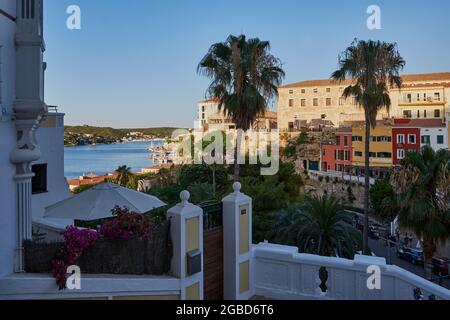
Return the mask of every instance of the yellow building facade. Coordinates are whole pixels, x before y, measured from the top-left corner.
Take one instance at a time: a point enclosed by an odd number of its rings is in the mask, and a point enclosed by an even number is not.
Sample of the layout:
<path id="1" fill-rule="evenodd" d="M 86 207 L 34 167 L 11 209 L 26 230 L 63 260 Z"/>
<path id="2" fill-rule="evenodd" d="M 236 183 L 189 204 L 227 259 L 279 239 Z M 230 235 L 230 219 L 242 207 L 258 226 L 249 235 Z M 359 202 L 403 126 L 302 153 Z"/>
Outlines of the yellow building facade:
<path id="1" fill-rule="evenodd" d="M 390 168 L 393 166 L 392 125 L 389 121 L 383 122 L 382 121 L 373 129 L 371 129 L 370 136 L 370 168 Z M 365 163 L 365 124 L 355 124 L 352 128 L 352 144 L 353 152 L 352 163 L 353 167 L 364 167 Z"/>

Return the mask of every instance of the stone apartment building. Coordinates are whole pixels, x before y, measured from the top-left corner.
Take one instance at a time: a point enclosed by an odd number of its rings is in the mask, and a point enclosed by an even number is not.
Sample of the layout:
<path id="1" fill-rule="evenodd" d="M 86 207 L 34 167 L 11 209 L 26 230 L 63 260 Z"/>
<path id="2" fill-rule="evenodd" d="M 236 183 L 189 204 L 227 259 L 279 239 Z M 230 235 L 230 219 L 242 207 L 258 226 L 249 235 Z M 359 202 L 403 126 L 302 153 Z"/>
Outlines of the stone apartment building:
<path id="1" fill-rule="evenodd" d="M 346 86 L 350 85 L 353 80 L 347 80 L 341 83 L 335 82 L 328 79 L 322 80 L 310 80 L 289 84 L 279 87 L 278 112 L 278 128 L 283 132 L 299 132 L 304 124 L 320 120 L 328 120 L 336 127 L 340 127 L 343 123 L 364 120 L 364 112 L 356 103 L 353 98 L 343 99 L 342 94 Z M 389 118 L 433 119 L 445 119 L 445 113 L 450 111 L 449 99 L 450 95 L 450 72 L 407 75 L 402 76 L 404 86 L 400 89 L 392 89 L 390 93 L 392 104 L 391 110 L 381 110 L 378 115 L 378 119 Z"/>

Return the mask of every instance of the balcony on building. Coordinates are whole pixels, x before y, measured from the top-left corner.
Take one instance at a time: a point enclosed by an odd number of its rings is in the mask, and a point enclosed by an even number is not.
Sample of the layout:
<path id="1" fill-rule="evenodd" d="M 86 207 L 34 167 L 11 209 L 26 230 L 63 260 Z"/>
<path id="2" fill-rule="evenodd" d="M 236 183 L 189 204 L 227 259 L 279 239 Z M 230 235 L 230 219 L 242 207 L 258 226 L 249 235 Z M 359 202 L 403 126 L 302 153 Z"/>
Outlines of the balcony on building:
<path id="1" fill-rule="evenodd" d="M 286 132 L 293 133 L 305 131 L 316 132 L 320 132 L 327 129 L 331 129 L 335 127 L 334 123 L 330 120 L 326 120 L 324 116 L 323 118 L 319 119 L 313 119 L 309 122 L 306 120 L 302 120 L 296 119 L 292 122 L 288 122 L 288 128 L 282 129 L 279 130 L 282 132 Z"/>
<path id="2" fill-rule="evenodd" d="M 59 113 L 58 106 L 48 106 L 47 111 L 47 113 L 45 113 L 44 118 L 41 123 L 41 128 L 63 128 L 64 126 L 64 118 L 65 114 L 60 112 Z"/>
<path id="3" fill-rule="evenodd" d="M 426 93 L 406 93 L 402 95 L 399 99 L 398 106 L 427 106 L 444 105 L 446 104 L 446 100 L 443 92 L 436 92 L 430 95 Z"/>

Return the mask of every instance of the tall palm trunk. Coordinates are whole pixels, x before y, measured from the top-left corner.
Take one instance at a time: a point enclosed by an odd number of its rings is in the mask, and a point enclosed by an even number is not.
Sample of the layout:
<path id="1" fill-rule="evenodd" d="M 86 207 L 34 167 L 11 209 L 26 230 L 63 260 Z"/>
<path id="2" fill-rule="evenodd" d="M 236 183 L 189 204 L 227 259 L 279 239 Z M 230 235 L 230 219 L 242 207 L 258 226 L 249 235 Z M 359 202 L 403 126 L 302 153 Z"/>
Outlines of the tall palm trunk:
<path id="1" fill-rule="evenodd" d="M 424 268 L 426 277 L 430 278 L 431 276 L 428 271 L 431 270 L 432 266 L 432 259 L 434 254 L 436 250 L 436 246 L 434 243 L 434 241 L 429 238 L 425 236 L 424 235 L 423 244 L 423 248 Z"/>
<path id="2" fill-rule="evenodd" d="M 370 179 L 369 171 L 370 165 L 370 156 L 369 158 L 370 150 L 370 123 L 368 119 L 368 115 L 366 111 L 365 141 L 365 171 L 364 200 L 364 216 L 363 239 L 363 253 L 366 255 L 370 255 L 368 241 L 369 217 L 369 201 Z"/>
<path id="3" fill-rule="evenodd" d="M 212 179 L 213 185 L 213 195 L 215 198 L 216 192 L 216 164 L 214 161 L 213 168 L 213 174 L 212 178 L 213 180 Z"/>

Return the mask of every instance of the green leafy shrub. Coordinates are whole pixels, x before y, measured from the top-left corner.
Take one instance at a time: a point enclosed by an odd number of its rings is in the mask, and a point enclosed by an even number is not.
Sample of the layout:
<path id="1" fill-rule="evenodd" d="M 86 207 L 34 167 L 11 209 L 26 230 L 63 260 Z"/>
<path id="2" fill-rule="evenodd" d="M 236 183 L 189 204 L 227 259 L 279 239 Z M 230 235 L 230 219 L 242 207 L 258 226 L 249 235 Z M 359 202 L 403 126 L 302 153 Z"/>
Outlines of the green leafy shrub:
<path id="1" fill-rule="evenodd" d="M 88 185 L 81 185 L 75 188 L 72 192 L 72 193 L 77 194 L 78 194 L 90 189 L 91 188 L 95 186 L 94 184 L 90 184 Z"/>
<path id="2" fill-rule="evenodd" d="M 179 184 L 171 184 L 166 186 L 156 185 L 149 190 L 148 193 L 157 197 L 169 205 L 174 205 L 180 202 L 180 194 L 183 189 Z"/>
<path id="3" fill-rule="evenodd" d="M 288 202 L 288 195 L 284 189 L 284 183 L 279 183 L 276 176 L 267 176 L 262 181 L 257 178 L 251 177 L 246 177 L 241 179 L 242 191 L 253 199 L 253 241 L 256 243 L 263 241 L 266 234 L 271 223 L 269 219 L 268 212 L 277 209 L 285 207 Z"/>
<path id="4" fill-rule="evenodd" d="M 370 189 L 370 205 L 373 212 L 383 218 L 392 218 L 395 213 L 396 203 L 396 198 L 394 190 L 389 180 L 387 179 L 380 179 L 375 181 L 375 183 Z"/>
<path id="5" fill-rule="evenodd" d="M 197 183 L 190 185 L 187 189 L 190 193 L 190 202 L 196 204 L 214 199 L 213 190 L 213 185 L 208 183 Z"/>
<path id="6" fill-rule="evenodd" d="M 324 256 L 338 256 L 348 258 L 353 258 L 354 254 L 361 246 L 362 239 L 361 234 L 357 229 L 352 226 L 353 214 L 344 211 L 338 199 L 326 196 L 320 197 L 314 197 L 308 196 L 297 203 L 289 205 L 285 209 L 277 210 L 272 213 L 273 218 L 273 222 L 267 235 L 273 242 L 286 245 L 297 246 L 301 252 L 316 254 Z"/>
<path id="7" fill-rule="evenodd" d="M 185 165 L 181 167 L 179 171 L 178 182 L 183 188 L 187 188 L 194 184 L 200 184 L 204 183 L 211 184 L 213 183 L 213 167 L 203 164 L 201 165 Z M 216 165 L 215 176 L 216 186 L 217 190 L 223 188 L 227 183 L 228 178 L 228 174 L 226 168 L 222 165 Z"/>

